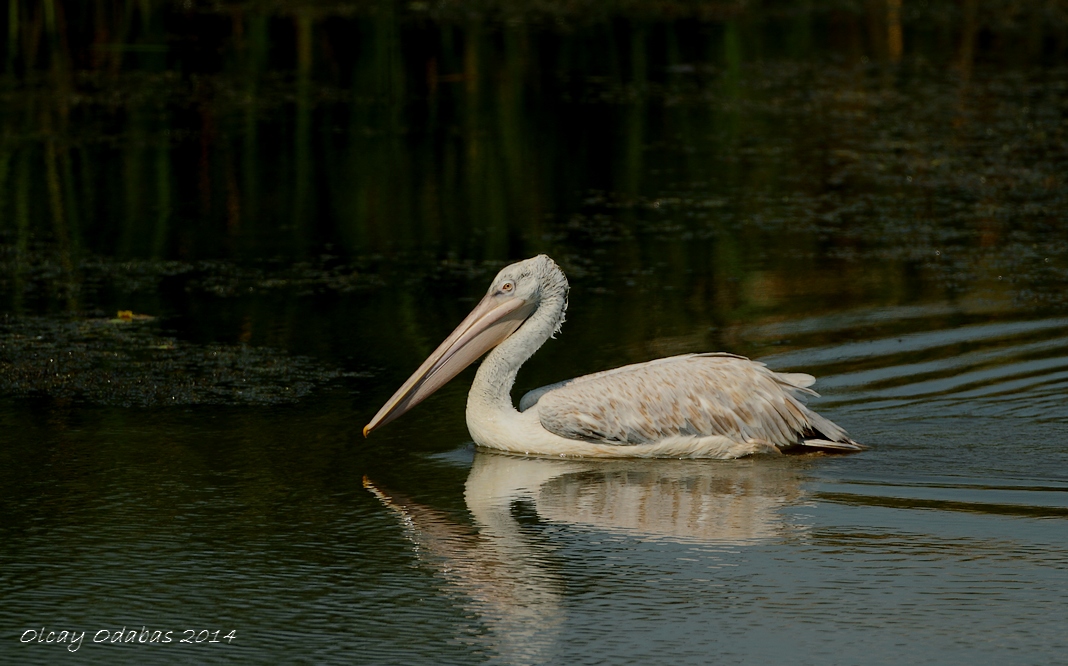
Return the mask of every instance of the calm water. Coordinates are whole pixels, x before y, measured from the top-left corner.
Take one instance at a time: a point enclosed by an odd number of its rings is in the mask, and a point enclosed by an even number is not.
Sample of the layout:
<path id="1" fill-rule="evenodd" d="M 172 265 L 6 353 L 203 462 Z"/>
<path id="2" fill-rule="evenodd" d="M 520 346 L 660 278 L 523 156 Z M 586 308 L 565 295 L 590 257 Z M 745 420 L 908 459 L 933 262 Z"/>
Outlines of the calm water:
<path id="1" fill-rule="evenodd" d="M 802 11 L 729 4 L 593 6 L 277 3 L 270 14 L 236 5 L 14 2 L 3 20 L 0 125 L 0 660 L 15 663 L 309 662 L 314 663 L 1068 663 L 1068 182 L 1068 8 L 1062 3 L 816 3 Z M 872 448 L 858 455 L 759 457 L 732 462 L 528 460 L 473 450 L 462 416 L 470 370 L 414 411 L 364 441 L 359 428 L 470 308 L 501 265 L 542 252 L 555 257 L 573 283 L 567 323 L 519 375 L 517 391 L 630 362 L 694 351 L 725 350 L 818 375 L 816 408 Z M 28 642 L 41 631 L 86 633 L 74 656 L 62 645 Z"/>

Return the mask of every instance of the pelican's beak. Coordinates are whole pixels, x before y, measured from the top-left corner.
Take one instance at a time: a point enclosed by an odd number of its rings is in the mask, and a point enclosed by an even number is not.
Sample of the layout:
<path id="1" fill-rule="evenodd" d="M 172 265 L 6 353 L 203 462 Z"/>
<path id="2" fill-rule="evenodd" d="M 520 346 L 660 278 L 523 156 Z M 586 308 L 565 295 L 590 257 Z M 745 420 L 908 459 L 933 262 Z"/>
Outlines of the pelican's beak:
<path id="1" fill-rule="evenodd" d="M 488 294 L 387 402 L 364 428 L 363 433 L 365 437 L 373 430 L 399 417 L 440 388 L 478 358 L 510 336 L 534 311 L 535 305 L 515 296 L 507 296 L 500 294 Z"/>

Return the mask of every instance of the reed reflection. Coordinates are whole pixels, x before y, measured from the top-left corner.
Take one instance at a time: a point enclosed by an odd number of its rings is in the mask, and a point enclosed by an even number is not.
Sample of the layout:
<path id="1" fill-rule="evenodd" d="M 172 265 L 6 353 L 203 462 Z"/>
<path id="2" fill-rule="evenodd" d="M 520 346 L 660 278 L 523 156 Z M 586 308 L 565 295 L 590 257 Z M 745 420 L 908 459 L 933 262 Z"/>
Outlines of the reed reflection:
<path id="1" fill-rule="evenodd" d="M 721 546 L 745 546 L 791 538 L 806 527 L 790 520 L 783 509 L 801 503 L 806 496 L 798 468 L 789 461 L 759 459 L 725 463 L 714 461 L 528 459 L 478 451 L 466 482 L 464 496 L 474 524 L 461 522 L 442 511 L 423 505 L 365 478 L 364 486 L 401 519 L 421 561 L 435 570 L 460 597 L 465 608 L 478 615 L 489 631 L 484 635 L 488 649 L 513 663 L 537 663 L 553 652 L 565 620 L 565 565 L 554 553 L 562 544 L 530 524 L 531 509 L 540 523 L 571 527 L 570 534 L 579 539 L 590 533 L 600 539 L 605 533 L 639 540 L 662 539 Z"/>

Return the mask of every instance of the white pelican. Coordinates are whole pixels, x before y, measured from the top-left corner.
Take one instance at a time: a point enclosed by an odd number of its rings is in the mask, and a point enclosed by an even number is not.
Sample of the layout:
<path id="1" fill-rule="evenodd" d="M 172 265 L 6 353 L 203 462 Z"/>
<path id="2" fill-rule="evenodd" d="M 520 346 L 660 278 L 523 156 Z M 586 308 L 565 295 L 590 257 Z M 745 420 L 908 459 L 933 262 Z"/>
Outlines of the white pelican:
<path id="1" fill-rule="evenodd" d="M 864 448 L 848 437 L 842 428 L 808 409 L 798 398 L 799 394 L 819 395 L 809 388 L 815 381 L 809 374 L 772 372 L 763 364 L 728 353 L 689 354 L 630 365 L 538 388 L 525 394 L 516 410 L 509 395 L 519 368 L 543 343 L 561 329 L 567 304 L 568 283 L 561 269 L 545 254 L 504 267 L 494 279 L 485 297 L 364 427 L 364 436 L 401 415 L 433 393 L 483 354 L 490 351 L 477 372 L 468 396 L 466 419 L 473 441 L 482 447 L 526 455 L 576 457 L 628 457 L 733 458 L 797 447 L 854 451 Z"/>

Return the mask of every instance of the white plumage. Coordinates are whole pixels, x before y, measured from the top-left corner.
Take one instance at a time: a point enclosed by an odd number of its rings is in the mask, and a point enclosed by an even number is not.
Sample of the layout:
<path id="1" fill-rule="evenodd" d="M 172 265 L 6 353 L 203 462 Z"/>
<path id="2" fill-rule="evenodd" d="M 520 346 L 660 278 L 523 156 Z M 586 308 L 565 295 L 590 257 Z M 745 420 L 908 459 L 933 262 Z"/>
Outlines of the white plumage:
<path id="1" fill-rule="evenodd" d="M 588 375 L 531 391 L 522 398 L 519 411 L 512 404 L 510 394 L 519 367 L 561 326 L 567 305 L 567 282 L 561 270 L 544 254 L 502 269 L 479 305 L 400 389 L 365 428 L 365 434 L 398 416 L 433 392 L 488 349 L 492 349 L 478 370 L 467 401 L 467 424 L 476 443 L 489 448 L 530 455 L 597 457 L 687 457 L 732 458 L 758 453 L 774 453 L 796 446 L 855 451 L 864 448 L 848 437 L 843 429 L 807 408 L 799 399 L 800 394 L 817 395 L 809 387 L 816 381 L 809 374 L 772 372 L 764 364 L 726 353 L 693 354 L 667 358 Z"/>
<path id="2" fill-rule="evenodd" d="M 835 440 L 845 435 L 842 429 L 811 411 L 797 399 L 797 393 L 815 394 L 808 387 L 815 381 L 810 375 L 774 373 L 763 365 L 738 356 L 725 354 L 691 354 L 627 366 L 578 378 L 527 394 L 519 405 L 521 411 L 536 405 L 541 424 L 549 431 L 566 438 L 612 442 L 622 445 L 645 444 L 671 436 L 717 435 L 744 440 L 759 439 L 778 446 L 796 445 L 799 436 L 818 431 Z"/>

